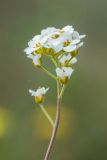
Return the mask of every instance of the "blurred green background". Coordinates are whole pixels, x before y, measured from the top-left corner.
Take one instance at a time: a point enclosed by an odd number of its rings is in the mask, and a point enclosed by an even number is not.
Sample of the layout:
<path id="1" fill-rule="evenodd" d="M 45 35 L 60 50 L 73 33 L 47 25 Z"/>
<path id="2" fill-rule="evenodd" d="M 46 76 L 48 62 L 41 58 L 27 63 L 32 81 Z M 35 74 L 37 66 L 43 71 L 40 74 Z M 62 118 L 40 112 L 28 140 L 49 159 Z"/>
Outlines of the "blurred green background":
<path id="1" fill-rule="evenodd" d="M 50 114 L 55 114 L 55 108 L 56 92 L 55 83 L 43 73 L 34 68 L 30 60 L 28 59 L 23 51 L 26 47 L 29 40 L 36 34 L 40 33 L 41 29 L 49 26 L 62 27 L 66 25 L 73 25 L 76 30 L 81 34 L 85 34 L 88 36 L 84 39 L 85 45 L 80 49 L 80 53 L 78 57 L 78 62 L 75 67 L 75 71 L 72 76 L 72 80 L 68 86 L 64 95 L 61 118 L 61 124 L 55 145 L 50 160 L 107 160 L 107 70 L 107 52 L 106 54 L 107 46 L 106 42 L 107 28 L 107 0 L 36 0 L 0 0 L 0 160 L 43 160 L 44 155 L 48 145 L 51 132 L 51 127 L 37 105 L 35 105 L 34 100 L 28 93 L 28 88 L 35 89 L 40 85 L 50 86 L 50 93 L 47 94 L 46 104 Z M 50 63 L 46 65 L 50 67 Z"/>

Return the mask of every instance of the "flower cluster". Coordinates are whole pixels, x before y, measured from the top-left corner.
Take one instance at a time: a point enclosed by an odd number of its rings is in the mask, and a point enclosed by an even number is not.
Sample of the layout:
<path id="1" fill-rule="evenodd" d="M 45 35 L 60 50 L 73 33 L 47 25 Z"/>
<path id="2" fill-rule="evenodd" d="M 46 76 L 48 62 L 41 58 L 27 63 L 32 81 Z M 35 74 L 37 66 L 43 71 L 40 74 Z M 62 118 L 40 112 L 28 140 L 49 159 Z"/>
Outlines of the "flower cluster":
<path id="1" fill-rule="evenodd" d="M 56 77 L 60 82 L 62 84 L 66 84 L 70 78 L 72 73 L 73 73 L 73 65 L 77 62 L 77 58 L 76 57 L 78 53 L 79 48 L 83 45 L 83 42 L 81 42 L 81 38 L 82 39 L 86 36 L 84 35 L 78 35 L 80 34 L 76 31 L 74 29 L 72 26 L 66 26 L 61 29 L 56 28 L 54 27 L 50 27 L 45 29 L 41 31 L 40 35 L 37 35 L 32 38 L 33 39 L 28 42 L 28 47 L 24 50 L 26 53 L 28 58 L 32 59 L 34 65 L 41 68 L 42 64 L 43 65 L 42 61 L 42 57 L 45 56 L 46 56 L 50 57 L 53 61 L 55 65 Z M 30 93 L 35 96 L 34 92 L 30 90 Z M 40 102 L 42 102 L 41 99 Z M 38 90 L 37 91 L 38 93 Z M 36 101 L 37 103 L 37 100 Z"/>

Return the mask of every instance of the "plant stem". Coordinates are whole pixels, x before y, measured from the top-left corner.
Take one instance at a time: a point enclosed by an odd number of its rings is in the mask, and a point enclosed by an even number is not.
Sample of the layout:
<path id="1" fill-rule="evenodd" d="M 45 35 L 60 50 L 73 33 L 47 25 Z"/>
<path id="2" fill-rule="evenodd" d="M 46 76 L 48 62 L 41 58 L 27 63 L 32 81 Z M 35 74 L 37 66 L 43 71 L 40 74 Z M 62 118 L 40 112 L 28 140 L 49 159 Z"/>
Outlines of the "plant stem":
<path id="1" fill-rule="evenodd" d="M 42 104 L 40 104 L 40 107 L 42 111 L 49 121 L 52 126 L 53 128 L 54 126 L 54 122 L 51 117 L 46 110 Z"/>
<path id="2" fill-rule="evenodd" d="M 59 88 L 59 84 L 60 86 L 58 79 L 57 82 L 57 109 L 55 123 L 52 134 L 50 142 L 47 150 L 46 153 L 44 160 L 49 160 L 50 155 L 54 144 L 58 129 L 59 125 L 60 117 L 60 102 L 59 93 L 60 95 Z"/>
<path id="3" fill-rule="evenodd" d="M 65 88 L 65 85 L 63 85 L 60 92 L 59 97 L 60 98 L 62 98 Z"/>
<path id="4" fill-rule="evenodd" d="M 50 57 L 52 61 L 55 66 L 56 68 L 57 66 L 57 62 L 56 64 L 55 58 L 50 56 Z"/>
<path id="5" fill-rule="evenodd" d="M 39 67 L 48 75 L 52 78 L 56 80 L 57 80 L 57 77 L 55 76 L 45 68 L 43 66 Z"/>

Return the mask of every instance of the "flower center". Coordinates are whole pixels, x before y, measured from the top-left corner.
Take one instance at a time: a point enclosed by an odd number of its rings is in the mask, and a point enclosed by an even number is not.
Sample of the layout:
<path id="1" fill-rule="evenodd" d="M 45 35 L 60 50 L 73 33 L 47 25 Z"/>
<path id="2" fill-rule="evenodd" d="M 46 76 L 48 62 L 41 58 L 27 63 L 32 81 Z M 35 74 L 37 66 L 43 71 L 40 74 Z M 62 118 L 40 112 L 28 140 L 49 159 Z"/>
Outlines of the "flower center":
<path id="1" fill-rule="evenodd" d="M 57 39 L 60 35 L 59 34 L 56 34 L 52 35 L 53 40 L 54 39 Z"/>
<path id="2" fill-rule="evenodd" d="M 35 44 L 36 49 L 37 47 L 41 47 L 41 44 L 39 42 Z"/>
<path id="3" fill-rule="evenodd" d="M 70 44 L 70 40 L 69 42 L 68 40 L 64 42 L 64 47 L 66 47 Z"/>

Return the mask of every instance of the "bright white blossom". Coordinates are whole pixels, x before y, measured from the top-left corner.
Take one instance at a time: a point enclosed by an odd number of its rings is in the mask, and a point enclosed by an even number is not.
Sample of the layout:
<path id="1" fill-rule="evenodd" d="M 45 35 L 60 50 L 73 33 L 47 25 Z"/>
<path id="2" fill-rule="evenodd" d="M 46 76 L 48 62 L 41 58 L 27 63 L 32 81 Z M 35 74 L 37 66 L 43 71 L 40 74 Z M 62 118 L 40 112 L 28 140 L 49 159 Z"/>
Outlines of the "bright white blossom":
<path id="1" fill-rule="evenodd" d="M 40 66 L 41 64 L 41 55 L 39 54 L 34 55 L 32 54 L 28 54 L 27 57 L 33 60 L 34 65 L 36 66 Z"/>
<path id="2" fill-rule="evenodd" d="M 73 71 L 74 70 L 70 67 L 63 67 L 61 68 L 56 68 L 56 73 L 59 78 L 63 78 L 66 77 L 70 78 L 71 75 Z"/>
<path id="3" fill-rule="evenodd" d="M 39 35 L 35 35 L 28 43 L 28 47 L 24 50 L 26 53 L 28 58 L 32 59 L 34 65 L 38 67 L 41 67 L 49 75 L 53 78 L 56 79 L 58 78 L 59 79 L 61 83 L 65 84 L 70 78 L 73 71 L 74 71 L 72 67 L 77 61 L 76 54 L 77 56 L 79 48 L 84 44 L 81 40 L 87 35 L 80 35 L 72 26 L 68 25 L 60 29 L 53 27 L 49 27 L 45 29 L 43 29 Z M 48 55 L 51 56 L 56 66 L 56 73 L 57 77 L 56 77 L 43 67 L 41 61 L 41 57 L 46 56 Z M 35 91 L 29 90 L 32 96 L 35 96 L 35 99 L 37 103 L 39 103 L 43 102 L 43 97 L 48 90 L 49 88 L 46 89 L 43 87 L 38 89 Z"/>
<path id="4" fill-rule="evenodd" d="M 77 62 L 77 58 L 71 56 L 70 52 L 68 55 L 64 55 L 60 58 L 59 56 L 59 61 L 62 66 L 65 66 L 71 64 L 71 65 Z"/>
<path id="5" fill-rule="evenodd" d="M 40 48 L 41 47 L 40 42 L 40 35 L 37 35 L 33 37 L 33 39 L 28 42 L 28 46 L 24 51 L 27 53 L 25 54 L 30 54 L 34 52 Z"/>
<path id="6" fill-rule="evenodd" d="M 50 37 L 44 45 L 44 47 L 48 48 L 52 48 L 55 52 L 55 53 L 60 52 L 63 48 L 63 39 L 61 37 L 57 38 L 55 38 L 55 39 L 51 37 L 51 39 Z"/>
<path id="7" fill-rule="evenodd" d="M 35 91 L 34 91 L 30 89 L 29 88 L 29 93 L 31 93 L 31 96 L 36 96 L 34 97 L 39 96 L 47 94 L 45 93 L 50 89 L 48 88 L 44 89 L 46 88 L 44 87 L 40 88 L 39 88 Z"/>
<path id="8" fill-rule="evenodd" d="M 71 59 L 72 55 L 71 57 L 71 54 L 67 54 L 69 55 L 65 55 L 61 56 L 61 59 L 59 56 L 59 61 L 62 65 L 63 64 Z"/>
<path id="9" fill-rule="evenodd" d="M 44 100 L 44 96 L 49 89 L 50 88 L 46 88 L 46 90 L 43 86 L 42 88 L 39 88 L 35 91 L 34 91 L 30 89 L 29 88 L 29 92 L 31 95 L 32 96 L 36 97 L 35 98 L 36 103 L 42 103 Z"/>
<path id="10" fill-rule="evenodd" d="M 75 30 L 72 34 L 72 38 L 71 41 L 68 41 L 68 45 L 63 48 L 64 51 L 68 52 L 72 52 L 76 50 L 82 46 L 83 45 L 83 41 L 82 43 L 80 43 L 82 38 L 83 38 L 87 35 L 78 35 L 80 34 L 76 31 Z"/>
<path id="11" fill-rule="evenodd" d="M 47 48 L 48 49 L 52 49 L 54 53 L 55 54 L 60 52 L 68 52 L 66 53 L 72 52 L 76 50 L 84 44 L 82 42 L 81 44 L 81 39 L 85 37 L 85 35 L 78 35 L 80 34 L 76 31 L 74 29 L 72 26 L 65 26 L 64 28 L 60 29 L 58 29 L 54 27 L 49 27 L 41 31 L 40 35 L 37 35 L 32 38 L 33 39 L 28 42 L 28 46 L 24 51 L 27 53 L 25 54 L 30 54 L 34 52 L 37 52 L 41 54 L 51 54 L 50 50 L 47 52 Z"/>
<path id="12" fill-rule="evenodd" d="M 60 30 L 55 28 L 56 27 L 49 27 L 47 28 L 42 30 L 41 33 L 41 37 L 44 38 L 48 38 L 52 37 L 52 35 L 59 33 Z"/>
<path id="13" fill-rule="evenodd" d="M 72 34 L 74 30 L 75 29 L 71 26 L 68 25 L 64 27 L 63 26 L 62 31 L 67 32 L 70 34 Z"/>

